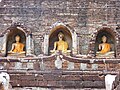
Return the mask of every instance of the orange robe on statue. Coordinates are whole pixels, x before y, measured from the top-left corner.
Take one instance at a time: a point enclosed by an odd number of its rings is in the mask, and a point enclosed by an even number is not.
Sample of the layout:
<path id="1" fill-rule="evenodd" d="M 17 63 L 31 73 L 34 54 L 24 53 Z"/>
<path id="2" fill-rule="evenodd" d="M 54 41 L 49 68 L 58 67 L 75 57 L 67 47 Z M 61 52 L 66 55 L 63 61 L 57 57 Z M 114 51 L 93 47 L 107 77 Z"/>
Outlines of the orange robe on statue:
<path id="1" fill-rule="evenodd" d="M 111 48 L 110 44 L 106 43 L 104 43 L 104 44 L 101 51 L 99 52 L 102 54 L 104 54 L 110 51 L 110 46 Z"/>
<path id="2" fill-rule="evenodd" d="M 57 43 L 57 50 L 61 50 L 63 52 L 67 52 L 68 46 L 67 42 L 63 41 L 59 41 L 55 43 Z"/>
<path id="3" fill-rule="evenodd" d="M 24 46 L 24 44 L 20 43 L 15 44 L 15 48 L 14 46 L 13 52 L 18 53 L 23 52 Z"/>

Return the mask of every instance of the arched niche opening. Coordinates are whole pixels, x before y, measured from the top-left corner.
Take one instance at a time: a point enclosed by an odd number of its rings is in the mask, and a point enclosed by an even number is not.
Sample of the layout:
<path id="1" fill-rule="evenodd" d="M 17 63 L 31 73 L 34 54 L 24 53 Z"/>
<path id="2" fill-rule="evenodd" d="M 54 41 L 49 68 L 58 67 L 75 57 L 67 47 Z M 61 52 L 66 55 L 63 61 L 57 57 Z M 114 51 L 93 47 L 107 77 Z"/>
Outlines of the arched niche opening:
<path id="1" fill-rule="evenodd" d="M 111 54 L 111 57 L 110 55 L 106 56 L 108 55 L 104 56 L 104 55 L 100 57 L 104 57 L 102 58 L 106 57 L 110 57 L 108 58 L 115 57 L 115 52 L 116 51 L 115 48 L 116 41 L 115 43 L 115 38 L 114 34 L 113 34 L 111 29 L 109 28 L 104 28 L 100 30 L 99 30 L 96 37 L 95 44 L 95 56 L 98 57 L 100 56 L 97 56 L 97 52 L 101 51 L 99 49 L 99 45 L 103 43 L 102 38 L 104 36 L 107 38 L 106 43 L 110 44 L 110 52 L 114 52 L 114 53 Z"/>
<path id="2" fill-rule="evenodd" d="M 12 44 L 16 42 L 15 37 L 18 35 L 20 37 L 20 41 L 18 42 L 22 43 L 23 50 L 24 52 L 24 56 L 33 56 L 34 54 L 34 45 L 32 37 L 32 34 L 30 30 L 25 27 L 20 23 L 15 23 L 13 24 L 6 30 L 0 34 L 0 56 L 5 57 L 3 56 L 8 56 L 9 53 L 12 53 L 10 52 L 9 52 L 12 48 Z M 16 53 L 17 55 L 15 56 L 19 57 L 18 52 Z M 15 44 L 14 47 L 15 49 Z M 21 49 L 21 46 L 20 47 Z"/>
<path id="3" fill-rule="evenodd" d="M 16 43 L 15 38 L 17 35 L 20 36 L 20 41 L 19 42 L 23 44 L 24 44 L 23 52 L 24 50 L 26 53 L 26 33 L 22 30 L 21 30 L 16 27 L 12 27 L 11 29 L 10 27 L 10 31 L 7 35 L 7 39 L 6 50 L 7 51 L 6 55 L 8 56 L 9 54 L 7 53 L 11 50 L 13 42 L 14 43 Z M 24 55 L 25 55 L 25 54 L 24 53 Z"/>
<path id="4" fill-rule="evenodd" d="M 50 33 L 49 38 L 49 45 L 48 52 L 50 56 L 50 50 L 53 50 L 54 46 L 54 42 L 58 41 L 58 35 L 61 31 L 64 35 L 64 36 L 63 40 L 67 42 L 68 44 L 68 50 L 72 50 L 72 37 L 71 33 L 68 29 L 67 27 L 60 25 L 58 26 L 57 26 L 53 29 L 52 30 Z"/>

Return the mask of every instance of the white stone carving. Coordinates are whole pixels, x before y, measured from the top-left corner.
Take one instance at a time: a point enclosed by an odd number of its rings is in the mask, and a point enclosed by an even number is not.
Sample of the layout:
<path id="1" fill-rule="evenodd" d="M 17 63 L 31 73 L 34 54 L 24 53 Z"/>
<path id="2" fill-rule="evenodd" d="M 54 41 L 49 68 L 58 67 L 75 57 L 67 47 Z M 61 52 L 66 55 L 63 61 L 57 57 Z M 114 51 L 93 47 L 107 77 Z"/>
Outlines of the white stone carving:
<path id="1" fill-rule="evenodd" d="M 55 61 L 55 66 L 57 69 L 61 69 L 62 67 L 62 61 L 58 55 L 57 58 Z"/>
<path id="2" fill-rule="evenodd" d="M 1 72 L 0 75 L 0 85 L 1 83 L 0 90 L 10 90 L 8 89 L 9 85 L 10 78 L 9 74 L 5 73 L 6 72 Z"/>
<path id="3" fill-rule="evenodd" d="M 115 79 L 116 75 L 112 75 L 108 74 L 105 76 L 105 82 L 106 90 L 112 90 L 112 86 L 113 82 Z"/>

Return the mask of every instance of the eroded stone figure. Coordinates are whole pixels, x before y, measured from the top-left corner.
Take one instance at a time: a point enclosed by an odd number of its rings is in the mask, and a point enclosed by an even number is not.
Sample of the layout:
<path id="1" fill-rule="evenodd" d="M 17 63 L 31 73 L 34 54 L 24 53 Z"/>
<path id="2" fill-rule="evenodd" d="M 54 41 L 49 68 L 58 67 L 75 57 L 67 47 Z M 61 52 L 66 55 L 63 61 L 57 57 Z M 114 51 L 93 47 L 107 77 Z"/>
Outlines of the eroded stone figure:
<path id="1" fill-rule="evenodd" d="M 112 46 L 108 43 L 107 42 L 107 38 L 108 37 L 104 36 L 102 38 L 102 42 L 104 43 L 99 44 L 99 48 L 100 52 L 99 50 L 96 54 L 96 56 L 100 57 L 98 56 L 104 56 L 105 57 L 110 56 L 114 56 L 113 53 L 114 55 L 114 51 L 110 51 L 111 47 Z"/>
<path id="2" fill-rule="evenodd" d="M 25 45 L 22 43 L 20 43 L 20 36 L 18 34 L 15 38 L 15 40 L 16 42 L 12 44 L 12 46 L 11 50 L 7 53 L 12 54 L 16 54 L 14 53 L 20 54 L 24 54 L 25 53 L 24 48 Z"/>
<path id="3" fill-rule="evenodd" d="M 64 53 L 70 52 L 70 50 L 68 50 L 68 43 L 67 42 L 63 40 L 64 36 L 64 35 L 61 31 L 58 35 L 58 37 L 59 41 L 54 42 L 54 49 L 50 51 L 52 52 L 52 53 L 56 51 L 62 51 Z"/>

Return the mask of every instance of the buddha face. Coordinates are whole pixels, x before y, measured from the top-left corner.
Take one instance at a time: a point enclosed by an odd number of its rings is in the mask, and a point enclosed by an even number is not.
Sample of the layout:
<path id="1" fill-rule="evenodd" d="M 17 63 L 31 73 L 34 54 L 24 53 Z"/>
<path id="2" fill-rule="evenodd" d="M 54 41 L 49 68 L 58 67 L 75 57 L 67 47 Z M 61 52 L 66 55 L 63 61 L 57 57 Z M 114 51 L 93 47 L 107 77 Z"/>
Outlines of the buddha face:
<path id="1" fill-rule="evenodd" d="M 20 40 L 20 36 L 17 35 L 15 38 L 16 42 L 19 42 Z"/>
<path id="2" fill-rule="evenodd" d="M 63 33 L 60 32 L 58 35 L 59 40 L 62 40 L 64 36 Z"/>
<path id="3" fill-rule="evenodd" d="M 107 40 L 107 37 L 105 36 L 104 37 L 103 35 L 102 40 L 104 44 Z"/>

